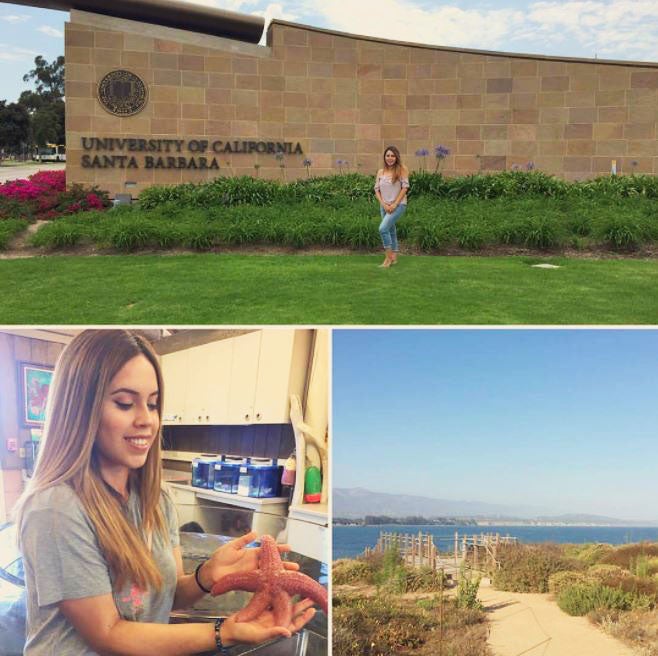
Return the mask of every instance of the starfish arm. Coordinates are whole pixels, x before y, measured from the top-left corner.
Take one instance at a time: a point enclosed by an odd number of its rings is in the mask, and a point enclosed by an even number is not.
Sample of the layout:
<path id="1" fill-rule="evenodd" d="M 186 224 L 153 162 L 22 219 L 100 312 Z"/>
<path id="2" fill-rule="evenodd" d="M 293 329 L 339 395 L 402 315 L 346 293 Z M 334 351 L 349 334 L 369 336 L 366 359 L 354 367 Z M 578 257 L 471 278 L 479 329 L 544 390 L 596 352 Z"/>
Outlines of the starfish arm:
<path id="1" fill-rule="evenodd" d="M 236 621 L 241 622 L 248 622 L 253 620 L 260 616 L 270 605 L 270 595 L 266 590 L 262 590 L 254 595 L 246 606 L 236 614 Z"/>
<path id="2" fill-rule="evenodd" d="M 241 590 L 251 592 L 256 592 L 262 585 L 262 580 L 260 572 L 255 571 L 251 572 L 233 573 L 222 577 L 214 584 L 210 592 L 214 596 L 234 590 Z"/>
<path id="3" fill-rule="evenodd" d="M 275 626 L 282 626 L 288 628 L 292 619 L 292 602 L 291 597 L 284 589 L 277 589 L 272 596 L 272 602 Z"/>
<path id="4" fill-rule="evenodd" d="M 286 572 L 277 578 L 279 587 L 291 595 L 298 594 L 304 597 L 308 597 L 318 604 L 326 614 L 328 609 L 328 597 L 327 590 L 316 581 L 306 575 L 296 572 Z"/>
<path id="5" fill-rule="evenodd" d="M 261 546 L 259 556 L 259 566 L 260 570 L 268 572 L 270 571 L 277 572 L 283 568 L 280 555 L 275 540 L 270 536 L 264 534 L 261 538 Z"/>

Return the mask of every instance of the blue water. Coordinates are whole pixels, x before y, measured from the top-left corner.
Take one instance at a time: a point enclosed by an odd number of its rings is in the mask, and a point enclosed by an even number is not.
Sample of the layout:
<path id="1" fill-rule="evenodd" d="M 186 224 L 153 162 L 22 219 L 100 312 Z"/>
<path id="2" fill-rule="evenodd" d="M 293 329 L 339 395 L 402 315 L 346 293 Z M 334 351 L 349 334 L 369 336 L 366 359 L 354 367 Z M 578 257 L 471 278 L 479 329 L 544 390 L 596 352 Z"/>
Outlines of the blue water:
<path id="1" fill-rule="evenodd" d="M 471 535 L 493 533 L 515 537 L 524 543 L 552 542 L 557 543 L 607 543 L 616 545 L 644 541 L 658 542 L 658 527 L 609 527 L 539 526 L 421 526 L 384 525 L 380 526 L 333 526 L 333 559 L 355 557 L 364 551 L 365 547 L 374 547 L 381 531 L 416 534 L 420 531 L 433 535 L 435 544 L 442 551 L 451 551 L 450 541 L 441 538 L 454 538 L 455 533 Z"/>

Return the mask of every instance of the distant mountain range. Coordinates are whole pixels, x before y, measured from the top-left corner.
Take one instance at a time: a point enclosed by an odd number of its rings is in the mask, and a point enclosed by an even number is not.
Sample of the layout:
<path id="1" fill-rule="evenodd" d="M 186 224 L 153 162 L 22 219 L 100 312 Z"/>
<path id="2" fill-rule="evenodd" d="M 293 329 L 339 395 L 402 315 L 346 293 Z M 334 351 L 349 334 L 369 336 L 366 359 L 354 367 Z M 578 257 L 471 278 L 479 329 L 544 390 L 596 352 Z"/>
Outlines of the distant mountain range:
<path id="1" fill-rule="evenodd" d="M 549 509 L 522 505 L 505 505 L 474 501 L 445 500 L 418 496 L 384 493 L 371 491 L 363 488 L 333 488 L 333 516 L 340 518 L 363 518 L 367 515 L 396 517 L 419 516 L 428 517 L 449 517 L 475 519 L 508 521 L 516 519 L 526 522 L 610 525 L 639 525 L 635 522 L 588 514 L 575 514 L 551 515 Z M 654 525 L 658 523 L 642 521 L 642 526 Z"/>

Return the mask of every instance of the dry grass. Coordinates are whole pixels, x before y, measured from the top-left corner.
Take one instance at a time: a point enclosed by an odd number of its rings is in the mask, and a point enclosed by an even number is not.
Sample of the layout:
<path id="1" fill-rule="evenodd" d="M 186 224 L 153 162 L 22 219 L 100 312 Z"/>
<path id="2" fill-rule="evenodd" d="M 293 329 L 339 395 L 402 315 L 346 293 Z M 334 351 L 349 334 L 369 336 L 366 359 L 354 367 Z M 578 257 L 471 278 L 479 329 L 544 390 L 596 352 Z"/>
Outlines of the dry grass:
<path id="1" fill-rule="evenodd" d="M 590 619 L 601 626 L 604 630 L 637 650 L 640 656 L 658 656 L 658 609 L 650 612 L 636 610 L 624 613 L 590 613 Z"/>
<path id="2" fill-rule="evenodd" d="M 440 630 L 438 597 L 431 600 L 415 600 L 409 596 L 383 595 L 369 596 L 339 592 L 333 599 L 333 652 L 342 656 L 399 656 L 409 654 L 420 656 L 437 656 L 440 652 L 445 656 L 492 656 L 486 644 L 488 632 L 484 613 L 474 610 L 458 609 L 453 600 L 445 600 L 443 611 L 443 631 Z"/>

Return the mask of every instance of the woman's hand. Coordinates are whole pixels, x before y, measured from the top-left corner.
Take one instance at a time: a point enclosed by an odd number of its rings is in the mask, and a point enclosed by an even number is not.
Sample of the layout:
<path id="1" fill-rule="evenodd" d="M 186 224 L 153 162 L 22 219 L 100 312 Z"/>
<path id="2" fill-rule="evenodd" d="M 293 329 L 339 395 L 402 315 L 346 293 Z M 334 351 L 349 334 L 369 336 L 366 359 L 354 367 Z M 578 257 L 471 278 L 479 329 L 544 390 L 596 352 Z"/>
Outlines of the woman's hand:
<path id="1" fill-rule="evenodd" d="M 255 540 L 257 536 L 256 532 L 251 532 L 226 544 L 215 550 L 210 558 L 203 566 L 200 571 L 200 577 L 206 588 L 210 589 L 214 583 L 227 574 L 252 571 L 258 569 L 260 548 L 246 548 L 246 545 Z M 291 570 L 298 570 L 299 566 L 297 563 L 282 561 L 284 568 Z M 292 551 L 290 545 L 280 544 L 278 548 L 280 553 Z"/>
<path id="2" fill-rule="evenodd" d="M 222 625 L 221 630 L 222 643 L 227 647 L 237 643 L 256 644 L 279 637 L 289 637 L 294 633 L 302 629 L 313 617 L 316 611 L 312 607 L 314 602 L 309 599 L 304 599 L 293 606 L 292 620 L 286 628 L 274 625 L 274 617 L 271 610 L 266 610 L 257 618 L 249 622 L 237 622 L 234 615 L 228 617 Z"/>

